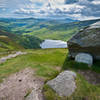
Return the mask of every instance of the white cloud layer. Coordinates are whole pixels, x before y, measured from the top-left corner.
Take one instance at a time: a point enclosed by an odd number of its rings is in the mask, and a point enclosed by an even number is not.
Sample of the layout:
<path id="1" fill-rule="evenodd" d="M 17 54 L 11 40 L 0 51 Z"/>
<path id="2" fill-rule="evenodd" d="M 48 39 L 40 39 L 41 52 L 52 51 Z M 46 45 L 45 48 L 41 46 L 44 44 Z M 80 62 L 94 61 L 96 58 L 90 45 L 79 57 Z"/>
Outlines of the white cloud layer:
<path id="1" fill-rule="evenodd" d="M 8 2 L 7 2 L 8 0 L 1 0 L 0 5 L 1 8 L 0 9 L 1 14 L 5 12 L 5 14 L 7 13 L 15 15 L 14 14 L 18 15 L 16 16 L 21 16 L 25 15 L 23 16 L 36 17 L 42 17 L 59 18 L 71 18 L 81 20 L 92 19 L 96 18 L 100 18 L 100 0 L 11 0 Z"/>

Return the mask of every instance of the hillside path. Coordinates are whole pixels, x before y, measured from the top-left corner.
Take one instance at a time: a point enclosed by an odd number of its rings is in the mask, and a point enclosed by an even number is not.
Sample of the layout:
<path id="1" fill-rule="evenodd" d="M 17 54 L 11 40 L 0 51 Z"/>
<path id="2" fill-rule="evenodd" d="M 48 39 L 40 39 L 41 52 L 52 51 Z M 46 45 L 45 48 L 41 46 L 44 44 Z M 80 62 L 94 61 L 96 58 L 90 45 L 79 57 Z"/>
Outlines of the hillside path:
<path id="1" fill-rule="evenodd" d="M 0 64 L 1 64 L 5 62 L 9 59 L 14 58 L 20 55 L 26 54 L 28 53 L 24 52 L 19 51 L 14 54 L 11 54 L 7 56 L 0 58 Z"/>

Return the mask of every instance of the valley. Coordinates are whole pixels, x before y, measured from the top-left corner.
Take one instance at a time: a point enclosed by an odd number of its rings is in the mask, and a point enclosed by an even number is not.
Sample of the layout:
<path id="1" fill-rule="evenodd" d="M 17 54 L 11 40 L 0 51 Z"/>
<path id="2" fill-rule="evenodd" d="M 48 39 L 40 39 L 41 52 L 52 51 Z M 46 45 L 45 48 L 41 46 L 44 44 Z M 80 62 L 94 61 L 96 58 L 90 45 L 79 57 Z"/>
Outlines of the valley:
<path id="1" fill-rule="evenodd" d="M 15 44 L 14 50 L 19 48 L 32 49 L 36 49 L 41 48 L 40 45 L 43 41 L 43 40 L 47 39 L 56 40 L 61 40 L 66 42 L 67 41 L 74 35 L 79 31 L 85 27 L 86 27 L 91 24 L 96 22 L 100 20 L 99 19 L 95 20 L 79 21 L 67 22 L 65 18 L 65 20 L 55 20 L 41 19 L 29 18 L 21 19 L 7 18 L 9 19 L 5 18 L 0 18 L 0 36 L 5 36 L 7 37 L 5 38 L 9 38 L 9 42 L 10 41 L 13 41 L 13 44 Z M 0 48 L 1 51 L 5 50 L 10 51 L 8 50 L 13 50 L 12 43 L 11 45 L 6 43 L 7 44 L 3 43 L 1 48 L 1 45 Z M 1 37 L 3 41 L 4 37 L 3 37 Z M 5 39 L 7 40 L 8 40 L 8 39 Z M 5 47 L 6 45 L 6 49 Z"/>
<path id="2" fill-rule="evenodd" d="M 79 31 L 79 30 L 84 28 L 85 27 L 89 26 L 89 25 L 94 23 L 98 21 L 99 21 L 99 19 L 95 20 L 80 21 L 76 21 L 76 20 L 72 22 L 69 22 L 69 23 L 65 20 L 61 21 L 63 20 L 55 20 L 39 19 L 31 18 L 28 18 L 24 19 L 0 19 L 0 29 L 3 30 L 4 30 L 8 32 L 20 35 L 24 35 L 25 37 L 25 35 L 38 37 L 39 38 L 42 40 L 46 39 L 61 40 L 65 41 L 69 40 L 72 36 L 73 35 Z"/>
<path id="3" fill-rule="evenodd" d="M 6 61 L 0 64 L 0 99 L 3 100 L 3 99 L 8 100 L 7 97 L 13 100 L 12 97 L 14 97 L 18 99 L 19 100 L 30 100 L 30 98 L 34 97 L 38 98 L 39 99 L 35 99 L 35 100 L 41 100 L 42 96 L 43 94 L 43 99 L 48 100 L 73 100 L 71 99 L 80 100 L 99 100 L 100 98 L 100 85 L 99 87 L 100 81 L 99 82 L 100 72 L 100 62 L 98 61 L 94 61 L 92 66 L 90 68 L 87 64 L 75 62 L 72 58 L 71 60 L 69 56 L 69 51 L 67 47 L 67 42 L 71 37 L 79 32 L 84 32 L 82 31 L 88 27 L 86 26 L 88 26 L 100 20 L 95 20 L 79 21 L 68 23 L 64 21 L 53 20 L 38 19 L 28 18 L 26 19 L 0 19 L 0 58 L 9 58 L 9 54 L 10 55 L 11 59 L 6 59 Z M 48 81 L 53 79 L 59 75 L 62 72 L 67 71 L 73 71 L 77 76 L 75 79 L 75 84 L 77 88 L 76 88 L 74 93 L 68 97 L 63 96 L 59 96 L 53 89 L 46 84 Z M 11 56 L 15 55 L 19 50 L 22 54 L 17 56 L 11 57 Z M 98 31 L 97 29 L 92 32 Z M 20 88 L 22 90 L 19 92 Z M 21 96 L 18 98 L 16 97 Z M 40 99 L 39 98 L 39 96 L 41 97 Z"/>

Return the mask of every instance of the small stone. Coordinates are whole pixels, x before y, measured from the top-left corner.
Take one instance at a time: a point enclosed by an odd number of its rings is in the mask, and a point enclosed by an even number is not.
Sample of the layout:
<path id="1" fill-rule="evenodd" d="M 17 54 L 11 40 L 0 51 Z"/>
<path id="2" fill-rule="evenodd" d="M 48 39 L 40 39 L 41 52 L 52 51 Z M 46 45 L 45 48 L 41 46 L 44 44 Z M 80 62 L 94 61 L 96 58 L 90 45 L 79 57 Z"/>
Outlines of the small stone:
<path id="1" fill-rule="evenodd" d="M 83 63 L 87 64 L 91 66 L 93 63 L 93 58 L 90 54 L 86 53 L 80 53 L 76 55 L 75 60 L 76 62 Z"/>
<path id="2" fill-rule="evenodd" d="M 23 81 L 21 80 L 20 78 L 19 82 Z"/>

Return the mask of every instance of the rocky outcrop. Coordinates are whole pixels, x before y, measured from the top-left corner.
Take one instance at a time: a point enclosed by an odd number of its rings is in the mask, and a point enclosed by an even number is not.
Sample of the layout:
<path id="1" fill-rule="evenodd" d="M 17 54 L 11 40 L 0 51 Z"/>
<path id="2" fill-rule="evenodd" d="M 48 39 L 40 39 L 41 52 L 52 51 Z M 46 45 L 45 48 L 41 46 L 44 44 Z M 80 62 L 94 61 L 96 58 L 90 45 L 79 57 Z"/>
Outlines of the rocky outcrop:
<path id="1" fill-rule="evenodd" d="M 74 36 L 68 41 L 69 55 L 71 58 L 75 58 L 75 56 L 79 53 L 88 53 L 92 55 L 94 59 L 100 60 L 100 21 L 98 22 L 97 22 L 94 24 L 93 24 L 86 28 L 82 30 Z"/>
<path id="2" fill-rule="evenodd" d="M 56 78 L 47 82 L 47 86 L 48 85 L 58 94 L 60 95 L 58 96 L 67 96 L 65 97 L 72 95 L 73 92 L 75 91 L 76 87 L 75 81 L 76 75 L 77 74 L 71 71 L 65 71 L 61 73 L 56 77 Z"/>

